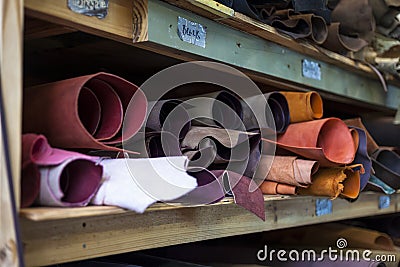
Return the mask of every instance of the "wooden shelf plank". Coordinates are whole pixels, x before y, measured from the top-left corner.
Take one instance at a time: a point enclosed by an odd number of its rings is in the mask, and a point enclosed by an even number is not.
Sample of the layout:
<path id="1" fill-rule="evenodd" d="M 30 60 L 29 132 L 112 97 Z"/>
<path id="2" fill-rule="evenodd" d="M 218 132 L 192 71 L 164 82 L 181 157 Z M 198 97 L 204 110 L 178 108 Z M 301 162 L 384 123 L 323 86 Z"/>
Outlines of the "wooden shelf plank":
<path id="1" fill-rule="evenodd" d="M 23 241 L 25 246 L 25 258 L 27 265 L 32 266 L 53 264 L 153 248 L 217 238 L 271 230 L 324 222 L 368 216 L 392 213 L 397 212 L 397 195 L 390 196 L 391 202 L 388 208 L 379 209 L 378 203 L 380 194 L 367 192 L 362 194 L 356 202 L 352 203 L 342 199 L 334 200 L 332 214 L 316 216 L 315 210 L 317 197 L 266 197 L 265 205 L 267 218 L 265 223 L 252 214 L 228 200 L 217 204 L 197 207 L 177 207 L 165 209 L 165 205 L 158 205 L 143 214 L 137 214 L 112 207 L 104 207 L 103 214 L 97 209 L 88 217 L 71 217 L 71 212 L 67 211 L 65 219 L 58 218 L 54 220 L 49 217 L 43 221 L 33 221 L 22 215 L 21 220 Z M 37 210 L 35 212 L 41 213 L 43 211 Z M 86 210 L 92 209 L 97 207 L 91 207 Z M 79 214 L 83 212 L 76 210 Z"/>

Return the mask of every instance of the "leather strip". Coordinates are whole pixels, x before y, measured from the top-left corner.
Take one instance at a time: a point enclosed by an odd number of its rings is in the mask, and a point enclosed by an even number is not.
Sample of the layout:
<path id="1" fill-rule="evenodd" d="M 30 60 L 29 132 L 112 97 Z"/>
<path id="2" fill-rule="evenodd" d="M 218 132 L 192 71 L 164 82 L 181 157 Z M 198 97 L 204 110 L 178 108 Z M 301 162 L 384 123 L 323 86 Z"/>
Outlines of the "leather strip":
<path id="1" fill-rule="evenodd" d="M 23 133 L 33 132 L 45 134 L 52 145 L 63 148 L 96 149 L 122 151 L 122 149 L 111 146 L 122 142 L 122 137 L 128 139 L 138 132 L 144 121 L 146 115 L 147 103 L 144 93 L 133 84 L 116 76 L 105 73 L 99 73 L 92 75 L 83 76 L 29 88 L 24 91 L 23 109 L 27 111 L 23 115 Z M 97 124 L 91 123 L 87 108 L 91 104 L 96 102 L 93 97 L 87 97 L 88 93 L 84 93 L 89 89 L 94 94 L 101 108 L 102 115 L 99 126 L 96 130 L 100 136 L 99 140 L 93 132 L 93 126 L 89 130 L 84 126 Z M 123 109 L 123 116 L 128 123 L 124 124 L 124 133 L 121 128 L 120 113 L 114 111 Z M 100 129 L 104 129 L 108 134 L 100 134 Z M 115 98 L 118 94 L 119 101 Z"/>
<path id="2" fill-rule="evenodd" d="M 365 186 L 365 191 L 375 191 L 384 193 L 390 195 L 395 193 L 396 191 L 378 178 L 376 176 L 372 175 L 371 176 L 366 187 Z"/>
<path id="3" fill-rule="evenodd" d="M 285 149 L 309 159 L 318 161 L 321 166 L 336 166 L 342 164 L 350 164 L 354 159 L 356 152 L 353 145 L 348 146 L 354 142 L 347 126 L 340 119 L 334 118 L 328 118 L 326 119 L 316 120 L 312 121 L 290 124 L 286 132 L 278 137 L 276 143 L 279 147 Z M 263 137 L 262 141 L 268 143 L 275 143 L 272 141 Z"/>
<path id="4" fill-rule="evenodd" d="M 290 122 L 293 123 L 313 120 L 322 118 L 323 114 L 323 102 L 321 96 L 315 91 L 305 93 L 301 92 L 281 92 L 287 100 L 289 106 L 290 116 Z"/>

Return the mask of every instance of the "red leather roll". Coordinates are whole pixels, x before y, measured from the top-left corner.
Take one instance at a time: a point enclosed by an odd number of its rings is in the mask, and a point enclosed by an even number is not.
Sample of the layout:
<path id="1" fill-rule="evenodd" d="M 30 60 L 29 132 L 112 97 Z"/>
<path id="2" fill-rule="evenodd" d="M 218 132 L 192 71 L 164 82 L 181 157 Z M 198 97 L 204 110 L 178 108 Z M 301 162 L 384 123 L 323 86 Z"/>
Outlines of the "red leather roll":
<path id="1" fill-rule="evenodd" d="M 135 85 L 115 75 L 104 73 L 97 73 L 33 87 L 25 90 L 23 106 L 24 110 L 23 121 L 23 132 L 41 133 L 45 135 L 52 146 L 64 148 L 96 149 L 121 151 L 122 149 L 111 146 L 120 143 L 124 139 L 130 138 L 139 130 L 143 123 L 146 115 L 147 101 L 143 92 Z M 122 124 L 125 117 L 124 126 L 122 132 Z"/>
<path id="2" fill-rule="evenodd" d="M 345 164 L 349 164 L 353 161 L 356 152 L 352 136 L 346 124 L 338 118 L 328 118 L 319 120 L 290 124 L 286 132 L 278 137 L 276 143 L 278 146 L 309 159 L 315 160 L 319 162 L 321 166 L 335 166 Z M 271 140 L 263 138 L 263 142 L 274 143 Z"/>

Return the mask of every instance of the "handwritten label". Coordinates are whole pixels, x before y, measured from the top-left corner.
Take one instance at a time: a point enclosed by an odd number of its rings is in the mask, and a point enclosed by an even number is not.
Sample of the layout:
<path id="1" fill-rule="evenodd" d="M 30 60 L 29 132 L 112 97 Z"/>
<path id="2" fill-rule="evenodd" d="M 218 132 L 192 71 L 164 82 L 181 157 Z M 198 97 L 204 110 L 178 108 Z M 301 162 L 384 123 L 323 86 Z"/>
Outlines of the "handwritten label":
<path id="1" fill-rule="evenodd" d="M 194 22 L 191 21 L 179 16 L 178 19 L 178 25 L 177 32 L 178 30 L 178 35 L 182 41 L 198 46 L 205 48 L 206 46 L 206 32 L 205 27 L 198 23 Z"/>
<path id="2" fill-rule="evenodd" d="M 302 74 L 303 76 L 308 78 L 317 80 L 321 80 L 321 76 L 322 76 L 321 72 L 321 68 L 319 63 L 304 59 L 302 62 Z"/>
<path id="3" fill-rule="evenodd" d="M 109 0 L 68 0 L 68 7 L 73 11 L 77 13 L 89 16 L 95 16 L 101 19 L 106 17 L 108 12 L 108 6 Z"/>
<path id="4" fill-rule="evenodd" d="M 389 196 L 379 196 L 379 209 L 385 209 L 390 207 L 390 205 L 391 201 Z"/>
<path id="5" fill-rule="evenodd" d="M 332 201 L 329 199 L 317 199 L 316 202 L 315 210 L 316 216 L 320 216 L 325 215 L 332 213 Z"/>

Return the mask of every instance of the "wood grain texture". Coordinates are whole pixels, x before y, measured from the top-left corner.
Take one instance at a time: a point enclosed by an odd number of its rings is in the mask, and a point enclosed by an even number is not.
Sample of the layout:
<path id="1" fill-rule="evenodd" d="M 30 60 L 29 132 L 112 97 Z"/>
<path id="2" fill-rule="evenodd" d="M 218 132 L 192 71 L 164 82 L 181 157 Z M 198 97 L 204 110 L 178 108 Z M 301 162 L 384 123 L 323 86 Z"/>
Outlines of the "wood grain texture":
<path id="1" fill-rule="evenodd" d="M 391 196 L 392 200 L 391 205 L 385 209 L 378 209 L 378 202 L 379 194 L 369 193 L 363 193 L 357 201 L 353 203 L 340 199 L 333 201 L 333 214 L 321 216 L 315 216 L 315 197 L 283 197 L 275 196 L 265 202 L 266 214 L 266 221 L 264 222 L 239 206 L 229 203 L 196 207 L 167 209 L 157 208 L 141 214 L 130 212 L 97 216 L 43 221 L 34 221 L 24 218 L 20 218 L 23 230 L 23 241 L 25 245 L 25 258 L 28 265 L 45 265 L 90 258 L 127 252 L 224 237 L 318 223 L 358 217 L 391 213 L 396 212 L 396 201 L 397 195 Z"/>
<path id="2" fill-rule="evenodd" d="M 148 39 L 148 0 L 136 0 L 138 1 L 133 1 L 133 42 L 140 42 L 147 41 Z"/>
<path id="3" fill-rule="evenodd" d="M 92 34 L 97 35 L 114 40 L 126 43 L 132 43 L 133 37 L 133 26 L 132 21 L 134 1 L 124 0 L 110 0 L 108 14 L 105 19 L 99 19 L 95 17 L 91 17 L 75 13 L 67 7 L 66 1 L 62 0 L 25 0 L 24 3 L 26 14 L 32 17 L 73 28 L 79 30 Z"/>
<path id="4" fill-rule="evenodd" d="M 1 91 L 3 100 L 6 124 L 6 134 L 0 129 L 0 256 L 0 266 L 19 266 L 18 257 L 16 231 L 14 227 L 12 206 L 11 201 L 16 201 L 15 206 L 19 208 L 20 190 L 21 126 L 22 86 L 22 42 L 23 20 L 23 0 L 4 0 L 0 2 L 0 37 L 1 35 L 0 47 Z M 9 158 L 10 158 L 12 181 L 14 188 L 9 187 L 6 159 L 2 138 L 3 134 L 7 135 L 9 144 Z M 14 190 L 15 199 L 11 199 L 11 190 Z"/>

